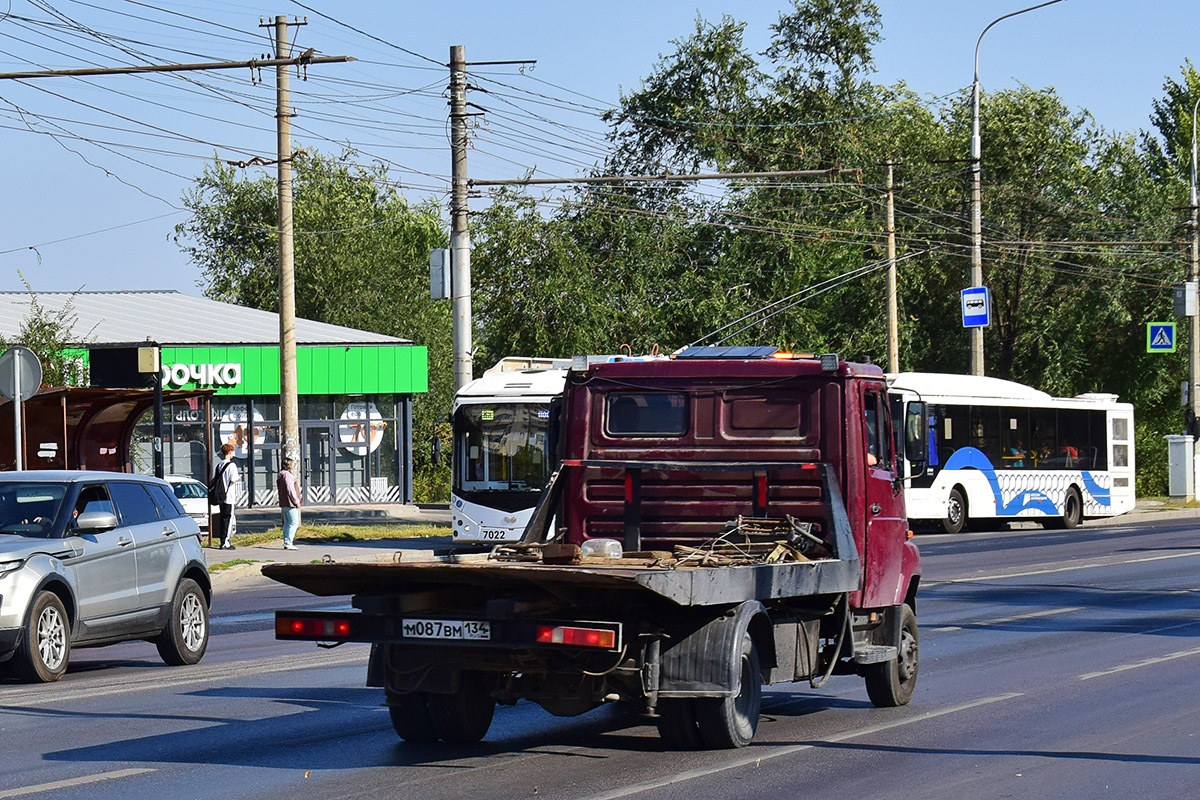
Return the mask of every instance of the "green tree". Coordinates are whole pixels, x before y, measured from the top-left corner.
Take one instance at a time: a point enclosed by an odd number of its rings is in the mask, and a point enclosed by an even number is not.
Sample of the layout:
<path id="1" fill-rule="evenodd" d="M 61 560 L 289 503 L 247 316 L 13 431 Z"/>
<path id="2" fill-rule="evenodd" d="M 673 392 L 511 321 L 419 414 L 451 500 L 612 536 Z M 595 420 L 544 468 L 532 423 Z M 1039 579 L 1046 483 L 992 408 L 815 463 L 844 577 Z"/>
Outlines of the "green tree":
<path id="1" fill-rule="evenodd" d="M 571 317 L 553 330 L 564 351 L 610 350 L 622 343 L 675 347 L 698 339 L 723 325 L 730 343 L 768 342 L 808 349 L 833 347 L 847 353 L 878 356 L 885 342 L 883 273 L 874 267 L 884 253 L 878 217 L 882 194 L 864 184 L 863 174 L 882 175 L 880 164 L 900 143 L 936 162 L 946 138 L 933 115 L 902 87 L 890 91 L 869 83 L 870 45 L 879 38 L 879 15 L 874 3 L 853 0 L 798 1 L 780 20 L 764 66 L 744 46 L 744 24 L 728 16 L 713 24 L 697 19 L 695 28 L 609 116 L 613 149 L 602 171 L 615 175 L 718 170 L 732 172 L 849 167 L 837 180 L 709 184 L 698 190 L 664 182 L 581 190 L 551 215 L 541 216 L 527 197 L 510 194 L 494 200 L 521 203 L 513 213 L 495 209 L 481 221 L 475 264 L 484 272 L 539 268 L 547 282 L 498 281 L 481 300 L 485 337 L 515 338 L 523 313 L 503 304 L 520 301 L 538 321 L 556 309 Z M 738 332 L 737 321 L 772 301 L 795 297 L 816 286 L 826 287 L 802 305 Z"/>
<path id="2" fill-rule="evenodd" d="M 58 311 L 49 311 L 43 306 L 28 280 L 22 274 L 18 273 L 29 294 L 29 311 L 22 319 L 17 337 L 10 340 L 0 335 L 0 350 L 5 350 L 13 346 L 25 346 L 36 354 L 42 366 L 43 376 L 42 384 L 48 386 L 86 386 L 86 378 L 82 360 L 77 356 L 78 347 L 90 339 L 90 333 L 77 333 L 74 329 L 79 319 L 74 307 L 74 299 L 78 290 L 70 296 Z"/>
<path id="3" fill-rule="evenodd" d="M 453 392 L 449 305 L 429 299 L 428 250 L 447 245 L 439 207 L 431 201 L 413 206 L 401 196 L 383 164 L 353 165 L 353 151 L 336 158 L 304 151 L 294 161 L 295 291 L 297 317 L 409 339 L 429 349 L 430 393 L 414 400 L 414 474 L 418 499 L 446 499 L 449 485 L 448 466 L 431 463 L 429 446 L 438 420 L 450 411 Z M 216 161 L 207 165 L 183 200 L 193 216 L 176 228 L 176 240 L 201 271 L 205 294 L 213 299 L 270 311 L 278 310 L 277 206 L 275 181 L 269 176 L 245 178 L 235 169 Z"/>

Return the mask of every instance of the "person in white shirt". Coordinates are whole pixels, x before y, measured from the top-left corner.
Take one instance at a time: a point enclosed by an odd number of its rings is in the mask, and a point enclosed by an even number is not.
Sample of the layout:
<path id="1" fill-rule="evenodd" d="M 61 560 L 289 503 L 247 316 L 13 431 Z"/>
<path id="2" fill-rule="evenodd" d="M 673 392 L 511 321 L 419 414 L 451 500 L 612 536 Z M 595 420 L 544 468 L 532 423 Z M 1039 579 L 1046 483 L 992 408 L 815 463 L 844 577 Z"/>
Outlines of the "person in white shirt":
<path id="1" fill-rule="evenodd" d="M 221 541 L 220 548 L 225 549 L 236 549 L 230 539 L 232 530 L 234 511 L 240 479 L 238 469 L 233 460 L 235 448 L 232 444 L 226 443 L 221 448 L 222 461 L 217 466 L 214 472 L 214 480 L 220 480 L 224 487 L 224 501 L 219 503 L 218 532 Z"/>

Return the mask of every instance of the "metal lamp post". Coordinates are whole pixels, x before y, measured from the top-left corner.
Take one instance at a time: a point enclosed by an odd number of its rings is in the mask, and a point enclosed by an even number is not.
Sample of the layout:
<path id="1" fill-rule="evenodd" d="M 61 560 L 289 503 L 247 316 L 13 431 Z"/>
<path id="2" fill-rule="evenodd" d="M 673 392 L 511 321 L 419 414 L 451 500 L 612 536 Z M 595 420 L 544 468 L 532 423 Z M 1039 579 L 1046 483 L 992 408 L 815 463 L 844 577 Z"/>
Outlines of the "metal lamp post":
<path id="1" fill-rule="evenodd" d="M 1059 0 L 1048 1 L 1001 16 L 988 24 L 980 34 L 975 50 L 974 75 L 972 90 L 972 107 L 971 168 L 972 178 L 971 233 L 972 238 L 971 257 L 970 286 L 983 286 L 981 250 L 981 159 L 980 114 L 979 51 L 983 36 L 999 22 L 1005 19 L 1063 1 Z M 974 326 L 971 330 L 971 375 L 984 375 L 983 328 Z"/>

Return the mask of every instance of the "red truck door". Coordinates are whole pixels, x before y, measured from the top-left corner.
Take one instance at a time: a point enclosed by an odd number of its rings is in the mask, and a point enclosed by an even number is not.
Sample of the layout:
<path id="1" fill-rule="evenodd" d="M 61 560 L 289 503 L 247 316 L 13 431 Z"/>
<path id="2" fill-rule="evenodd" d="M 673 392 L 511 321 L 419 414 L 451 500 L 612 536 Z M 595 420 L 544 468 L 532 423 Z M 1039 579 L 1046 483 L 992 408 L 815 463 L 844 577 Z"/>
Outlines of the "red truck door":
<path id="1" fill-rule="evenodd" d="M 907 536 L 907 521 L 904 514 L 901 484 L 896 480 L 897 468 L 885 390 L 882 385 L 862 384 L 862 440 L 865 451 L 862 461 L 865 472 L 865 520 L 866 542 L 862 556 L 864 564 L 863 607 L 876 607 L 894 604 L 904 597 L 901 568 L 903 546 Z"/>

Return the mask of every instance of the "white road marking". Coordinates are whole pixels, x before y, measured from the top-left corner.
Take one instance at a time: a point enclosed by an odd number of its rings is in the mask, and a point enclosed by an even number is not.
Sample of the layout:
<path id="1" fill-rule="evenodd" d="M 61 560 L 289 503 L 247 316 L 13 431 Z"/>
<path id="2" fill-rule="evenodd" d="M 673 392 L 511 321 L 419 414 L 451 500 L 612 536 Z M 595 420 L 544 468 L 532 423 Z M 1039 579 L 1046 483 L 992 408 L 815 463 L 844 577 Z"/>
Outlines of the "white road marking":
<path id="1" fill-rule="evenodd" d="M 997 573 L 989 575 L 971 576 L 946 580 L 922 582 L 922 587 L 950 584 L 969 583 L 1058 573 L 1113 566 L 1120 564 L 1129 564 L 1144 563 L 1178 558 L 1195 557 L 1200 556 L 1200 551 L 1191 551 L 1187 552 L 1121 560 L 1110 560 L 1058 567 L 1007 573 Z"/>
<path id="2" fill-rule="evenodd" d="M 809 743 L 776 748 L 763 751 L 751 747 L 751 752 L 732 761 L 716 766 L 685 771 L 672 776 L 636 784 L 586 798 L 586 800 L 615 800 L 666 786 L 699 779 L 732 769 L 753 765 L 763 761 L 816 748 L 820 743 L 836 743 L 850 740 L 914 723 L 928 720 L 986 705 L 1023 696 L 1023 693 L 1009 693 L 966 703 L 934 711 L 918 716 L 847 731 L 843 733 L 821 738 L 818 744 Z"/>
<path id="3" fill-rule="evenodd" d="M 1172 660 L 1196 655 L 1200 655 L 1200 647 L 1187 650 L 1179 651 L 1161 656 L 1147 659 L 1134 663 L 1116 667 L 1106 670 L 1083 674 L 1079 676 L 1079 680 L 1086 680 L 1118 673 L 1142 667 L 1161 663 Z"/>
<path id="4" fill-rule="evenodd" d="M 0 799 L 17 797 L 44 792 L 69 788 L 109 780 L 117 779 L 156 771 L 155 769 L 145 768 L 132 768 L 84 776 L 53 782 L 13 789 L 0 791 Z"/>
<path id="5" fill-rule="evenodd" d="M 354 663 L 363 663 L 364 669 L 370 648 L 364 646 L 349 646 L 347 650 L 334 653 L 323 651 L 302 655 L 280 656 L 222 664 L 204 664 L 183 668 L 165 668 L 154 671 L 153 675 L 138 679 L 122 677 L 119 682 L 97 686 L 74 688 L 67 684 L 57 683 L 43 695 L 31 694 L 28 686 L 0 691 L 0 710 L 53 705 L 65 705 L 78 700 L 138 692 L 155 689 L 169 691 L 182 687 L 218 681 L 229 682 L 244 678 L 251 679 L 265 675 L 296 670 L 344 666 Z"/>
<path id="6" fill-rule="evenodd" d="M 1013 622 L 1045 617 L 1082 610 L 1084 607 L 1065 607 L 1034 612 L 989 620 L 982 620 L 972 623 L 970 627 L 988 626 L 1006 624 Z M 963 626 L 942 626 L 928 629 L 933 632 L 946 632 L 963 630 Z"/>

